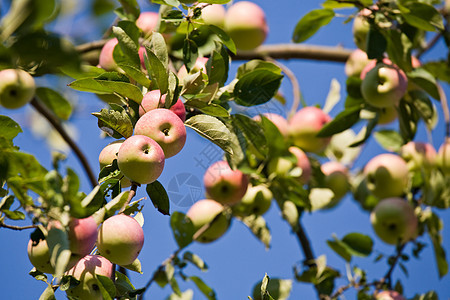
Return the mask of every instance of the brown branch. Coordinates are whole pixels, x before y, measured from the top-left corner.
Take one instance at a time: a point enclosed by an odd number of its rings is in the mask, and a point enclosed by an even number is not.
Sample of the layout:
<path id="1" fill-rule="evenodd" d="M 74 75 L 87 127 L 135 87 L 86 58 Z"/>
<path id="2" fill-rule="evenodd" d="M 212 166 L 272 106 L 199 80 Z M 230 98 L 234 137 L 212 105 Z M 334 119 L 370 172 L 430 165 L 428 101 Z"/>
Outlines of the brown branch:
<path id="1" fill-rule="evenodd" d="M 0 227 L 10 229 L 19 231 L 29 229 L 33 229 L 39 227 L 36 225 L 20 226 L 8 225 L 2 222 L 0 222 Z"/>
<path id="2" fill-rule="evenodd" d="M 97 180 L 85 156 L 81 150 L 74 141 L 68 134 L 64 128 L 63 128 L 61 123 L 59 119 L 55 117 L 53 113 L 46 107 L 40 103 L 40 101 L 36 98 L 32 98 L 31 105 L 44 117 L 48 120 L 48 121 L 61 136 L 74 152 L 84 169 L 93 188 L 98 185 Z"/>
<path id="3" fill-rule="evenodd" d="M 301 247 L 305 258 L 305 263 L 309 266 L 311 266 L 315 264 L 314 259 L 315 261 L 315 257 L 313 252 L 311 246 L 310 242 L 303 227 L 301 223 L 301 219 L 300 217 L 295 232 L 299 241 Z"/>
<path id="4" fill-rule="evenodd" d="M 130 190 L 130 192 L 126 201 L 119 212 L 119 214 L 123 213 L 124 212 L 126 208 L 129 204 L 136 194 L 137 189 L 138 185 L 138 184 L 134 182 L 133 181 Z"/>

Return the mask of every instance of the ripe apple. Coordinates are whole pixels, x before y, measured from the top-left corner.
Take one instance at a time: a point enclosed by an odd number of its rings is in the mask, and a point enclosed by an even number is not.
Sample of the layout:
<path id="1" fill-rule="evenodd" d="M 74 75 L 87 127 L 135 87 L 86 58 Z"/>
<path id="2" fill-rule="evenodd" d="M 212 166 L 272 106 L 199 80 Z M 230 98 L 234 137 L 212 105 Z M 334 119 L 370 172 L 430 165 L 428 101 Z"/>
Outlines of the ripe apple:
<path id="1" fill-rule="evenodd" d="M 103 148 L 99 155 L 99 159 L 100 169 L 101 169 L 108 165 L 111 165 L 116 158 L 117 160 L 117 155 L 120 147 L 124 141 L 125 140 L 117 140 L 112 142 Z M 120 181 L 122 189 L 131 186 L 131 183 L 129 179 L 121 174 L 120 174 L 116 177 L 117 179 L 122 178 Z"/>
<path id="2" fill-rule="evenodd" d="M 119 214 L 106 219 L 100 227 L 98 232 L 97 247 L 100 254 L 112 262 L 123 266 L 131 264 L 138 256 L 144 244 L 144 233 L 139 223 L 133 218 L 127 215 Z"/>
<path id="3" fill-rule="evenodd" d="M 70 242 L 70 249 L 72 253 L 84 256 L 90 253 L 94 247 L 96 242 L 97 236 L 97 224 L 94 218 L 91 216 L 89 217 L 80 219 L 72 218 L 69 223 L 68 237 Z"/>
<path id="4" fill-rule="evenodd" d="M 389 153 L 383 153 L 372 158 L 366 165 L 363 172 L 366 177 L 366 183 L 368 188 L 372 194 L 381 199 L 403 195 L 408 183 L 408 168 L 406 163 L 400 156 Z"/>
<path id="5" fill-rule="evenodd" d="M 119 71 L 119 68 L 113 57 L 113 52 L 115 47 L 118 43 L 118 42 L 117 38 L 113 38 L 106 42 L 102 49 L 100 53 L 99 60 L 99 66 L 107 71 Z"/>
<path id="6" fill-rule="evenodd" d="M 294 145 L 308 152 L 321 153 L 327 146 L 332 138 L 329 137 L 324 138 L 316 137 L 317 133 L 321 130 L 323 126 L 331 120 L 330 116 L 322 111 L 320 108 L 311 106 L 309 107 L 305 107 L 296 112 L 294 116 L 289 121 L 289 135 L 291 138 Z"/>
<path id="7" fill-rule="evenodd" d="M 161 174 L 164 168 L 165 157 L 164 152 L 157 142 L 147 136 L 139 135 L 134 135 L 125 140 L 120 147 L 117 155 L 118 167 L 123 174 L 132 181 L 141 184 L 148 184 L 154 182 Z"/>
<path id="8" fill-rule="evenodd" d="M 380 239 L 389 244 L 395 245 L 399 243 L 405 243 L 417 236 L 418 220 L 414 212 L 414 208 L 404 199 L 396 197 L 382 199 L 375 207 L 370 216 L 371 223 L 375 232 Z"/>
<path id="9" fill-rule="evenodd" d="M 212 199 L 217 201 L 225 205 L 233 205 L 238 203 L 246 193 L 249 181 L 248 176 L 244 174 L 239 170 L 233 170 L 226 161 L 217 161 L 210 166 L 205 172 L 203 180 L 207 195 Z"/>
<path id="10" fill-rule="evenodd" d="M 136 25 L 144 34 L 144 36 L 147 36 L 151 34 L 155 29 L 158 25 L 159 19 L 159 14 L 155 12 L 148 11 L 146 12 L 141 12 L 137 20 L 136 21 Z"/>
<path id="11" fill-rule="evenodd" d="M 50 254 L 48 245 L 45 239 L 41 239 L 38 243 L 33 242 L 31 238 L 28 243 L 27 250 L 29 259 L 32 265 L 38 270 L 44 273 L 54 274 L 55 270 L 50 261 Z"/>
<path id="12" fill-rule="evenodd" d="M 263 117 L 264 116 L 270 120 L 278 129 L 283 136 L 288 136 L 289 126 L 288 121 L 282 116 L 278 114 L 274 113 L 263 113 Z M 257 115 L 252 118 L 256 121 L 259 122 L 261 121 L 261 115 Z"/>
<path id="13" fill-rule="evenodd" d="M 376 294 L 376 300 L 407 300 L 401 294 L 396 291 L 392 290 L 385 290 Z"/>
<path id="14" fill-rule="evenodd" d="M 34 78 L 27 72 L 23 70 L 19 69 L 7 69 L 0 71 L 0 104 L 4 107 L 10 109 L 16 109 L 21 107 L 31 101 L 35 94 L 36 87 Z"/>
<path id="15" fill-rule="evenodd" d="M 366 102 L 375 107 L 382 108 L 397 105 L 402 97 L 406 94 L 407 88 L 407 79 L 405 73 L 396 66 L 383 63 L 379 63 L 366 74 L 361 84 L 361 92 Z"/>
<path id="16" fill-rule="evenodd" d="M 366 51 L 367 45 L 367 37 L 370 29 L 370 25 L 366 18 L 368 16 L 372 13 L 369 9 L 362 9 L 354 19 L 353 22 L 352 33 L 353 31 L 353 38 L 355 43 L 358 48 L 364 51 Z"/>
<path id="17" fill-rule="evenodd" d="M 253 186 L 249 185 L 245 194 L 242 199 L 239 203 L 232 207 L 233 213 L 238 216 L 245 217 L 253 214 L 256 215 L 262 215 L 268 211 L 271 205 L 272 200 L 273 196 L 272 192 L 265 185 L 261 185 Z"/>
<path id="18" fill-rule="evenodd" d="M 203 5 L 201 17 L 205 23 L 206 24 L 214 25 L 223 29 L 226 12 L 226 11 L 224 6 L 219 4 L 213 4 L 211 5 Z"/>
<path id="19" fill-rule="evenodd" d="M 321 170 L 325 177 L 325 183 L 326 187 L 333 191 L 334 195 L 333 199 L 327 206 L 327 208 L 331 208 L 338 204 L 339 202 L 345 195 L 349 190 L 350 187 L 349 182 L 349 175 L 348 168 L 341 163 L 336 161 L 329 161 L 321 164 Z"/>
<path id="20" fill-rule="evenodd" d="M 165 103 L 166 95 L 161 96 L 160 90 L 152 90 L 145 94 L 140 105 L 139 110 L 139 116 L 141 117 L 147 112 L 154 109 L 159 108 L 164 108 Z M 186 118 L 186 109 L 180 97 L 176 103 L 169 108 L 173 112 L 184 122 Z"/>
<path id="21" fill-rule="evenodd" d="M 358 48 L 351 53 L 345 64 L 345 74 L 350 77 L 351 76 L 355 76 L 359 77 L 362 71 L 369 62 L 371 60 L 369 60 L 366 52 Z"/>
<path id="22" fill-rule="evenodd" d="M 444 142 L 439 148 L 437 158 L 437 163 L 440 168 L 444 173 L 445 174 L 450 174 L 450 143 L 448 142 Z"/>
<path id="23" fill-rule="evenodd" d="M 192 222 L 194 226 L 194 230 L 197 231 L 207 224 L 211 224 L 209 228 L 204 231 L 197 239 L 198 242 L 205 243 L 213 242 L 223 235 L 227 231 L 229 227 L 229 222 L 226 217 L 223 213 L 224 207 L 219 203 L 213 200 L 209 199 L 204 199 L 196 202 L 190 207 L 186 214 L 186 215 Z M 222 214 L 216 218 L 218 214 Z M 211 222 L 214 220 L 216 220 L 212 223 Z"/>
<path id="24" fill-rule="evenodd" d="M 208 60 L 208 58 L 206 57 L 198 57 L 193 67 L 190 71 L 191 74 L 201 71 L 205 74 L 206 74 L 206 64 Z M 188 74 L 185 64 L 179 70 L 177 74 L 177 75 L 179 79 L 180 83 L 182 83 L 184 79 Z"/>
<path id="25" fill-rule="evenodd" d="M 293 154 L 296 158 L 296 163 L 294 163 L 290 160 L 284 157 L 278 157 L 270 160 L 268 166 L 267 166 L 269 174 L 275 174 L 282 177 L 288 176 L 293 168 L 297 167 L 301 169 L 301 174 L 298 176 L 292 176 L 295 178 L 302 184 L 307 184 L 311 177 L 312 172 L 312 168 L 309 160 L 307 156 L 304 151 L 297 147 L 291 146 L 288 151 Z"/>
<path id="26" fill-rule="evenodd" d="M 70 275 L 81 282 L 76 287 L 70 288 L 66 291 L 67 295 L 76 299 L 91 300 L 96 300 L 103 299 L 100 289 L 97 282 L 96 275 L 100 275 L 108 277 L 112 279 L 114 274 L 113 264 L 108 260 L 106 258 L 99 255 L 88 255 L 80 259 L 78 263 L 69 270 L 65 275 Z"/>
<path id="27" fill-rule="evenodd" d="M 163 108 L 158 108 L 149 111 L 142 115 L 136 123 L 134 133 L 136 135 L 142 135 L 150 137 L 160 145 L 164 152 L 165 158 L 169 158 L 179 153 L 184 146 L 186 141 L 186 130 L 183 122 L 173 111 Z"/>
<path id="28" fill-rule="evenodd" d="M 240 1 L 232 5 L 227 11 L 225 17 L 224 26 L 225 30 L 235 43 L 237 49 L 244 50 L 251 50 L 261 45 L 266 39 L 268 32 L 268 26 L 266 20 L 265 14 L 261 7 L 254 3 L 247 1 Z"/>
<path id="29" fill-rule="evenodd" d="M 437 154 L 436 151 L 432 145 L 428 143 L 411 141 L 404 145 L 403 145 L 400 151 L 400 154 L 407 163 L 408 169 L 411 171 L 415 171 L 420 170 L 424 168 L 429 169 L 435 166 L 437 158 Z"/>

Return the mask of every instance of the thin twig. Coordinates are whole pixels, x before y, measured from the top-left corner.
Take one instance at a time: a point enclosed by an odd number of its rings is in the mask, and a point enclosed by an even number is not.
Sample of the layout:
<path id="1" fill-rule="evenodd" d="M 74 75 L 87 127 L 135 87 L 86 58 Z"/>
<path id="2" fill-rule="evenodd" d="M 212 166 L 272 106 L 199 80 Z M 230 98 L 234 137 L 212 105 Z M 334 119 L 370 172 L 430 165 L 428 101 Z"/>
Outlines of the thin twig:
<path id="1" fill-rule="evenodd" d="M 68 134 L 62 125 L 60 121 L 56 118 L 52 112 L 48 110 L 45 106 L 40 103 L 38 99 L 34 98 L 33 99 L 30 104 L 44 117 L 45 117 L 54 128 L 61 136 L 74 152 L 84 169 L 93 188 L 98 185 L 97 180 L 88 162 L 86 157 L 81 150 L 74 141 Z"/>
<path id="2" fill-rule="evenodd" d="M 436 45 L 436 44 L 442 36 L 442 32 L 440 32 L 434 36 L 426 46 L 418 51 L 417 56 L 416 54 L 417 59 L 420 59 L 420 57 Z"/>
<path id="3" fill-rule="evenodd" d="M 129 204 L 136 194 L 137 189 L 138 185 L 138 184 L 134 182 L 133 181 L 130 190 L 130 192 L 126 201 L 119 212 L 119 214 L 123 213 L 124 212 L 126 208 Z"/>
<path id="4" fill-rule="evenodd" d="M 20 226 L 8 225 L 2 222 L 0 222 L 0 227 L 10 229 L 19 231 L 29 229 L 33 229 L 39 227 L 36 225 Z"/>

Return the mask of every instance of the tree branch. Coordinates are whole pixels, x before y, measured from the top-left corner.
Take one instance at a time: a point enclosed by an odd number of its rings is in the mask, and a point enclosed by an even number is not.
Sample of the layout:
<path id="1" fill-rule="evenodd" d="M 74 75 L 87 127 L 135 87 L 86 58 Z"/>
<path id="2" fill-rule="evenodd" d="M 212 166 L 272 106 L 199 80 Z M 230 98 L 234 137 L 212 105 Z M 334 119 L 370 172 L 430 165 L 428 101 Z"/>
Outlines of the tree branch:
<path id="1" fill-rule="evenodd" d="M 29 229 L 33 229 L 39 227 L 36 225 L 20 226 L 8 225 L 2 222 L 0 222 L 0 227 L 14 230 L 19 231 Z"/>
<path id="2" fill-rule="evenodd" d="M 136 194 L 137 189 L 138 185 L 138 184 L 134 182 L 133 181 L 130 190 L 130 192 L 126 201 L 119 212 L 119 214 L 123 213 L 124 212 L 126 208 L 129 204 Z"/>
<path id="3" fill-rule="evenodd" d="M 61 136 L 74 152 L 84 169 L 93 188 L 98 185 L 97 180 L 85 156 L 81 150 L 74 141 L 68 134 L 62 126 L 60 121 L 54 116 L 52 112 L 48 110 L 45 106 L 41 104 L 37 98 L 32 98 L 31 105 L 44 117 L 48 120 L 48 121 Z"/>
<path id="4" fill-rule="evenodd" d="M 309 266 L 315 265 L 314 261 L 315 257 L 313 252 L 311 246 L 310 242 L 303 227 L 301 223 L 301 219 L 300 217 L 295 232 L 299 241 L 301 247 L 305 258 L 305 263 Z"/>

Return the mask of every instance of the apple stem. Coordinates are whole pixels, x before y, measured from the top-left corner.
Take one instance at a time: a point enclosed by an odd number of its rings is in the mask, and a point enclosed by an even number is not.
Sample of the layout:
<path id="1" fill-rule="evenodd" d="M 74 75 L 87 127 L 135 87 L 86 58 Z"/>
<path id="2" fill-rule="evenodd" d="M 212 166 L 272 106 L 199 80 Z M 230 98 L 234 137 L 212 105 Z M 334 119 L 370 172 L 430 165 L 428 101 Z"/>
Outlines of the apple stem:
<path id="1" fill-rule="evenodd" d="M 37 98 L 32 98 L 31 104 L 40 114 L 48 120 L 48 121 L 60 135 L 64 140 L 70 147 L 74 152 L 83 167 L 88 178 L 93 188 L 98 185 L 97 180 L 90 166 L 86 157 L 81 150 L 77 145 L 73 139 L 71 138 L 63 127 L 59 119 L 46 107 L 42 104 L 40 102 Z"/>
<path id="2" fill-rule="evenodd" d="M 126 201 L 119 212 L 119 214 L 123 213 L 129 204 L 136 194 L 137 189 L 138 185 L 138 183 L 132 182 L 132 183 L 128 197 Z"/>

